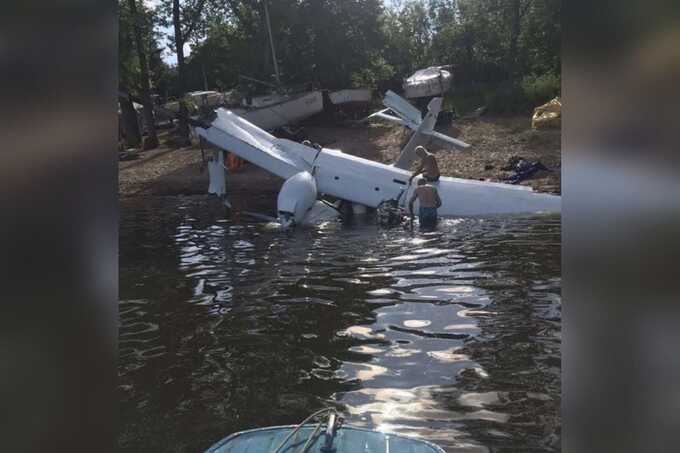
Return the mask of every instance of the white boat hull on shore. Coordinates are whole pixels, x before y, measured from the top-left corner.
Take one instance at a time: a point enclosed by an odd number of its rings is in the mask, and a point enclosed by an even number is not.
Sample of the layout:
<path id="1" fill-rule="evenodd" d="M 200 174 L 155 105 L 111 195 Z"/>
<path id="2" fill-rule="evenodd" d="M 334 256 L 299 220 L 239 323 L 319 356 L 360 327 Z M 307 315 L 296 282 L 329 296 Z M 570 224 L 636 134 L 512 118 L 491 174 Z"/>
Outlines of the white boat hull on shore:
<path id="1" fill-rule="evenodd" d="M 297 123 L 309 117 L 321 112 L 323 109 L 323 99 L 321 91 L 313 91 L 284 98 L 277 98 L 280 102 L 272 104 L 268 104 L 264 99 L 260 104 L 264 106 L 257 108 L 244 108 L 238 107 L 230 110 L 261 129 L 270 130 L 280 127 Z"/>
<path id="2" fill-rule="evenodd" d="M 246 108 L 256 109 L 266 107 L 277 104 L 285 102 L 292 99 L 292 95 L 274 93 L 273 94 L 258 96 L 254 97 L 248 101 L 244 99 L 242 102 L 242 106 Z"/>
<path id="3" fill-rule="evenodd" d="M 372 93 L 370 89 L 364 88 L 358 88 L 356 89 L 347 89 L 331 92 L 329 93 L 329 97 L 332 104 L 336 105 L 353 104 L 366 104 L 371 101 Z"/>
<path id="4" fill-rule="evenodd" d="M 214 91 L 196 91 L 187 93 L 187 95 L 195 105 L 199 107 L 202 106 L 217 107 L 225 104 L 225 97 L 222 93 Z M 164 110 L 175 113 L 179 113 L 179 101 L 172 101 L 167 103 L 163 106 Z"/>

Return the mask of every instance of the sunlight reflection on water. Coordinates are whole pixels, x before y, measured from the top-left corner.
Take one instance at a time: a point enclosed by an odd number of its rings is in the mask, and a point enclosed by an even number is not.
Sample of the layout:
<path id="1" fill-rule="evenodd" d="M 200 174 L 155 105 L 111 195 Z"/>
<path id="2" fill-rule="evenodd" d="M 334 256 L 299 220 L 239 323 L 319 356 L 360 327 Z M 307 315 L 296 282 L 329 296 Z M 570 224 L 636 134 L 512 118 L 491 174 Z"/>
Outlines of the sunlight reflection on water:
<path id="1" fill-rule="evenodd" d="M 402 230 L 382 230 L 368 223 L 346 228 L 337 224 L 294 232 L 269 231 L 264 224 L 233 224 L 206 198 L 127 200 L 122 210 L 120 248 L 120 358 L 119 371 L 122 433 L 119 440 L 121 451 L 185 449 L 198 452 L 228 433 L 259 426 L 295 423 L 319 407 L 333 403 L 347 414 L 347 423 L 426 438 L 442 445 L 448 452 L 482 452 L 504 448 L 522 451 L 559 451 L 561 298 L 560 294 L 560 217 L 522 217 L 445 220 L 437 232 L 413 237 Z"/>

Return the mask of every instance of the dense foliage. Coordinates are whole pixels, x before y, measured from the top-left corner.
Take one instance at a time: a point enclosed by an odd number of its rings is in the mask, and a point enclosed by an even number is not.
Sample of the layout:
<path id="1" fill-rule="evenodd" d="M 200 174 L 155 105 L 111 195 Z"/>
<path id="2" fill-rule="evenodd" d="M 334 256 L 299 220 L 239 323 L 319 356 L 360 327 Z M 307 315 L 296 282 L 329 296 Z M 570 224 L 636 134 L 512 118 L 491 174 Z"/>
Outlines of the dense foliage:
<path id="1" fill-rule="evenodd" d="M 560 87 L 560 0 L 269 0 L 268 6 L 275 50 L 282 81 L 286 85 L 312 83 L 325 88 L 342 88 L 354 85 L 398 89 L 402 80 L 417 69 L 433 65 L 453 65 L 454 81 L 450 102 L 458 109 L 463 110 L 485 104 L 493 111 L 523 111 L 558 94 Z M 160 96 L 178 96 L 177 67 L 170 67 L 160 59 L 158 49 L 168 45 L 163 36 L 153 30 L 164 24 L 166 33 L 172 35 L 172 3 L 182 9 L 183 41 L 191 45 L 191 52 L 183 61 L 183 85 L 187 91 L 207 88 L 227 90 L 244 81 L 243 76 L 274 83 L 274 71 L 262 0 L 161 0 L 155 9 L 145 9 L 144 13 L 152 27 L 147 27 L 147 37 L 151 84 Z M 121 37 L 120 67 L 122 80 L 134 91 L 138 65 L 128 43 L 130 26 L 125 13 L 125 2 L 121 1 L 120 31 Z"/>

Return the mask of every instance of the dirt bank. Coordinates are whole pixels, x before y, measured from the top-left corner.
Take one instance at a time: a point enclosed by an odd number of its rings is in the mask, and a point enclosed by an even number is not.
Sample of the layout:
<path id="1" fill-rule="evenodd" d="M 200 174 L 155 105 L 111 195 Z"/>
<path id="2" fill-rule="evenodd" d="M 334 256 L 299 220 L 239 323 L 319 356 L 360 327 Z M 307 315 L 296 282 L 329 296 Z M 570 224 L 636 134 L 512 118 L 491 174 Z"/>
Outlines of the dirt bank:
<path id="1" fill-rule="evenodd" d="M 455 136 L 473 145 L 465 151 L 436 150 L 442 174 L 448 176 L 495 181 L 500 181 L 511 172 L 501 170 L 512 156 L 516 156 L 531 160 L 540 160 L 551 172 L 541 171 L 522 184 L 530 185 L 539 191 L 560 193 L 560 131 L 531 131 L 529 117 L 482 117 L 478 119 L 457 122 L 451 126 L 440 130 L 448 135 Z M 200 149 L 196 147 L 180 149 L 160 148 L 155 150 L 143 152 L 137 160 L 119 162 L 119 193 L 122 198 L 137 196 L 205 194 L 208 184 L 207 170 L 204 165 Z M 383 162 L 393 162 L 409 135 L 403 127 L 379 124 L 355 127 L 327 126 L 308 126 L 303 129 L 309 139 L 329 148 L 341 149 L 347 153 Z M 274 202 L 283 180 L 252 165 L 248 165 L 230 176 L 229 187 L 232 201 L 238 205 L 239 198 L 258 199 L 263 204 L 268 205 Z"/>
<path id="2" fill-rule="evenodd" d="M 455 153 L 441 152 L 439 159 L 442 174 L 454 177 L 500 181 L 514 173 L 502 169 L 512 157 L 520 157 L 529 160 L 536 160 L 552 171 L 541 171 L 519 184 L 528 185 L 541 192 L 561 193 L 561 130 L 536 131 L 531 129 L 531 122 L 529 117 L 483 117 L 477 120 L 461 122 L 457 125 L 460 131 L 460 138 L 473 145 L 464 151 Z M 450 127 L 451 135 L 456 127 Z"/>

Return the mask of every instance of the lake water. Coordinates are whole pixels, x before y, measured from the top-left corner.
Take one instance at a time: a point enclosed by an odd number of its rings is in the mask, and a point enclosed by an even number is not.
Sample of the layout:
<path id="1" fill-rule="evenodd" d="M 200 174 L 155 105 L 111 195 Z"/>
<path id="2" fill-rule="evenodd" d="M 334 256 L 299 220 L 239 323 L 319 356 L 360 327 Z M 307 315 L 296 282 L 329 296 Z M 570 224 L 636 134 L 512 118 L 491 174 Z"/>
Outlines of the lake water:
<path id="1" fill-rule="evenodd" d="M 350 226 L 334 223 L 287 233 L 269 230 L 263 223 L 227 219 L 217 201 L 204 197 L 159 197 L 121 200 L 120 251 L 120 341 L 119 345 L 120 451 L 199 452 L 232 432 L 256 427 L 296 423 L 318 408 L 333 404 L 345 413 L 346 423 L 421 437 L 439 444 L 449 452 L 559 452 L 560 434 L 560 345 L 561 325 L 560 216 L 547 216 L 446 219 L 435 232 L 410 234 L 401 229 L 381 229 L 366 219 L 358 219 Z"/>

